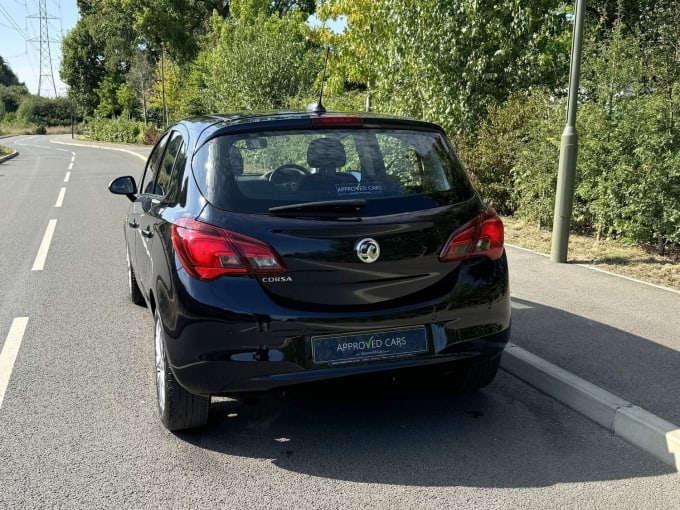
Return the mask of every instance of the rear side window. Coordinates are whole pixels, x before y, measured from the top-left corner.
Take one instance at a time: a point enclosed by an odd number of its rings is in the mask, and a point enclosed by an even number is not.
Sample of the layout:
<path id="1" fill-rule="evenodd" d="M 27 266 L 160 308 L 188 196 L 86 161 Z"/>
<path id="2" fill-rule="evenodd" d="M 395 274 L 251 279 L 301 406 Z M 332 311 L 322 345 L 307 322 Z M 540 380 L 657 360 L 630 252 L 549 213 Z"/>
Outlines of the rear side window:
<path id="1" fill-rule="evenodd" d="M 401 202 L 406 211 L 417 202 L 420 209 L 426 201 L 431 208 L 470 199 L 474 192 L 462 167 L 448 141 L 439 133 L 427 131 L 359 128 L 298 131 L 278 131 L 221 136 L 210 140 L 197 151 L 192 163 L 197 182 L 207 200 L 219 208 L 239 212 L 267 212 L 269 208 L 284 205 L 319 201 L 363 199 L 371 202 L 390 201 L 390 211 L 398 210 Z M 425 201 L 413 201 L 406 197 L 421 196 Z"/>
<path id="2" fill-rule="evenodd" d="M 158 142 L 151 153 L 140 184 L 140 189 L 145 193 L 152 193 L 154 190 L 154 182 L 160 162 L 162 155 L 163 157 L 164 150 L 169 138 L 169 134 L 166 133 Z"/>
<path id="3" fill-rule="evenodd" d="M 170 187 L 171 177 L 176 160 L 182 146 L 183 140 L 179 132 L 174 132 L 171 137 L 164 155 L 159 167 L 154 190 L 156 195 L 165 196 L 168 192 Z"/>

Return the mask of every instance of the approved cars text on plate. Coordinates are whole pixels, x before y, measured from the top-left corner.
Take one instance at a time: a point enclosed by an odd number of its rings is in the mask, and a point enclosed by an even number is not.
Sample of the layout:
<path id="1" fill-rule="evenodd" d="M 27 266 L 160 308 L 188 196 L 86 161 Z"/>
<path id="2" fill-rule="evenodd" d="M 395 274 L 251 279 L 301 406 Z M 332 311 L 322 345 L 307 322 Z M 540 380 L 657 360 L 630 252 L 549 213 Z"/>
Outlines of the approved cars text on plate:
<path id="1" fill-rule="evenodd" d="M 510 329 L 510 299 L 502 222 L 477 194 L 442 129 L 430 123 L 368 113 L 280 112 L 274 113 L 208 116 L 181 121 L 167 130 L 153 149 L 139 182 L 129 175 L 112 180 L 109 189 L 132 200 L 124 222 L 130 298 L 134 303 L 147 306 L 153 316 L 158 406 L 162 422 L 170 431 L 198 427 L 207 422 L 211 396 L 270 390 L 305 383 L 372 373 L 396 374 L 419 370 L 459 373 L 465 389 L 479 388 L 493 381 Z"/>

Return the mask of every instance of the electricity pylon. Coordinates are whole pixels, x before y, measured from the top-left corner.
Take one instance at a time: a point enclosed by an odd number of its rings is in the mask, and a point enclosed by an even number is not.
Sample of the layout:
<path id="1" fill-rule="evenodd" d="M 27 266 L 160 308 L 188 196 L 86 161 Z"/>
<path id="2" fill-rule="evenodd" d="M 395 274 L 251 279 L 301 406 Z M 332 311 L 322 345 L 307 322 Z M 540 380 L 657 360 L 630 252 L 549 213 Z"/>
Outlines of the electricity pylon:
<path id="1" fill-rule="evenodd" d="M 47 13 L 46 0 L 38 0 L 39 8 L 39 14 L 36 16 L 30 16 L 30 18 L 39 18 L 40 22 L 40 38 L 33 41 L 39 42 L 39 49 L 40 71 L 38 89 L 38 96 L 42 96 L 43 86 L 48 90 L 54 91 L 54 97 L 57 97 L 56 87 L 53 72 L 50 43 L 55 41 L 50 39 L 49 34 L 48 20 L 57 18 Z"/>

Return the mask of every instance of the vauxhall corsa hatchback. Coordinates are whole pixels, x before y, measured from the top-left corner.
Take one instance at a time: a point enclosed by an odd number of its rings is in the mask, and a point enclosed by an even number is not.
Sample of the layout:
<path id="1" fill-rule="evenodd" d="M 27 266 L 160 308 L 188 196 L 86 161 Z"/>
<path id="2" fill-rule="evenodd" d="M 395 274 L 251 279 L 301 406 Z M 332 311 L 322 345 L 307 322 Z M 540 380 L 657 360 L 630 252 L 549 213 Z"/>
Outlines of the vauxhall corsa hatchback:
<path id="1" fill-rule="evenodd" d="M 217 115 L 184 120 L 169 128 L 154 147 L 138 185 L 133 176 L 118 177 L 108 186 L 112 193 L 126 195 L 132 202 L 124 222 L 130 299 L 149 308 L 153 316 L 157 396 L 161 422 L 172 431 L 205 425 L 212 396 L 241 394 L 364 374 L 454 373 L 463 389 L 472 390 L 492 382 L 510 333 L 510 299 L 502 222 L 477 194 L 442 129 L 433 124 L 391 116 L 321 112 L 281 112 L 266 114 Z"/>

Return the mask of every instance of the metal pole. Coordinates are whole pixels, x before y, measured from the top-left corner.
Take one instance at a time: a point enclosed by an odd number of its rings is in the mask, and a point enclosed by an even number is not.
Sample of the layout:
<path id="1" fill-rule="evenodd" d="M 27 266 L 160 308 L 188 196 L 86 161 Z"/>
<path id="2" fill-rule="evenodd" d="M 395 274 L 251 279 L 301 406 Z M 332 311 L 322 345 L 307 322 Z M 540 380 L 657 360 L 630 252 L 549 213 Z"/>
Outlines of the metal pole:
<path id="1" fill-rule="evenodd" d="M 564 263 L 567 259 L 570 220 L 572 214 L 578 144 L 578 134 L 576 128 L 576 120 L 578 100 L 579 79 L 583 41 L 585 10 L 585 0 L 576 0 L 575 22 L 573 34 L 568 97 L 567 122 L 561 138 L 561 144 L 555 206 L 553 228 L 551 255 L 552 262 Z"/>
<path id="2" fill-rule="evenodd" d="M 162 97 L 163 119 L 163 129 L 167 129 L 167 111 L 165 91 L 165 87 L 164 64 L 164 45 L 161 45 L 161 70 L 162 92 Z"/>

